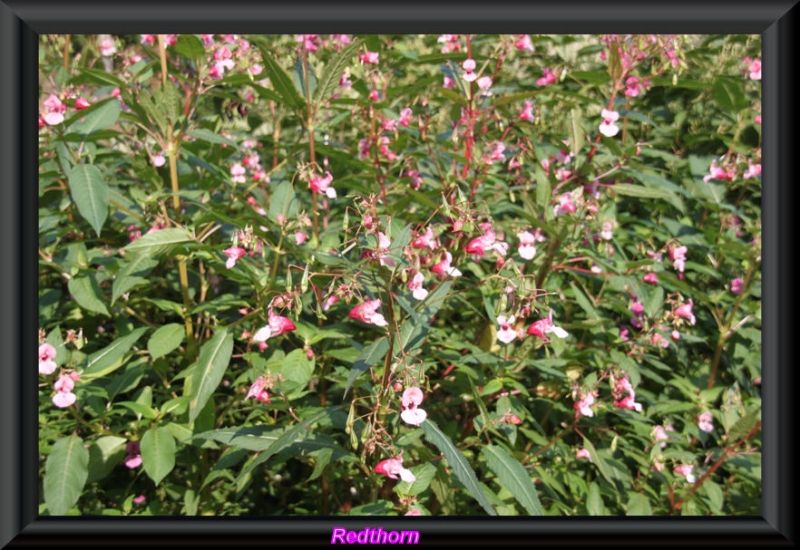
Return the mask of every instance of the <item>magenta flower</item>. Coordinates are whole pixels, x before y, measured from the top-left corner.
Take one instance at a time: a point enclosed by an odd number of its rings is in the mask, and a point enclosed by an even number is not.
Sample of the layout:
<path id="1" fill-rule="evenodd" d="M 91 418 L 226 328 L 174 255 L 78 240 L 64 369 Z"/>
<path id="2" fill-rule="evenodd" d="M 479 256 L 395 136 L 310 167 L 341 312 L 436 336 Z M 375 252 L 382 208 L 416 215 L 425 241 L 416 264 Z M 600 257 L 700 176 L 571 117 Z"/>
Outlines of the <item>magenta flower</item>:
<path id="1" fill-rule="evenodd" d="M 633 410 L 640 412 L 642 411 L 642 405 L 635 402 L 635 391 L 627 375 L 624 373 L 621 379 L 615 379 L 612 374 L 610 380 L 612 387 L 612 393 L 615 400 L 613 405 L 618 408 Z"/>
<path id="2" fill-rule="evenodd" d="M 553 84 L 557 82 L 557 78 L 550 68 L 551 67 L 546 67 L 543 72 L 543 76 L 536 81 L 537 85 L 544 86 L 549 84 Z"/>
<path id="3" fill-rule="evenodd" d="M 78 110 L 82 110 L 87 108 L 91 106 L 91 105 L 86 99 L 82 97 L 78 97 L 75 102 L 75 108 Z"/>
<path id="4" fill-rule="evenodd" d="M 43 375 L 50 375 L 56 370 L 57 364 L 53 360 L 57 354 L 56 349 L 50 343 L 45 343 L 39 346 L 39 373 Z"/>
<path id="5" fill-rule="evenodd" d="M 506 256 L 508 249 L 508 244 L 497 239 L 495 232 L 491 229 L 487 229 L 484 234 L 470 241 L 465 250 L 468 253 L 480 256 L 485 256 L 487 250 L 495 250 L 502 256 Z"/>
<path id="6" fill-rule="evenodd" d="M 268 392 L 265 388 L 267 382 L 265 377 L 259 376 L 251 386 L 244 400 L 246 400 L 252 397 L 261 402 L 269 404 L 271 403 L 270 397 Z"/>
<path id="7" fill-rule="evenodd" d="M 760 163 L 753 164 L 748 161 L 748 169 L 744 172 L 743 177 L 745 179 L 752 179 L 760 176 L 762 171 Z"/>
<path id="8" fill-rule="evenodd" d="M 516 35 L 514 45 L 517 50 L 522 51 L 534 51 L 535 49 L 532 43 L 531 38 L 529 34 L 525 34 L 521 35 Z"/>
<path id="9" fill-rule="evenodd" d="M 674 468 L 674 473 L 676 474 L 683 475 L 689 483 L 695 483 L 696 479 L 692 472 L 694 465 L 680 465 Z"/>
<path id="10" fill-rule="evenodd" d="M 747 66 L 746 69 L 749 73 L 750 80 L 761 80 L 761 60 L 757 58 L 756 59 L 744 58 L 743 63 Z"/>
<path id="11" fill-rule="evenodd" d="M 588 459 L 591 463 L 592 461 L 591 456 L 589 452 L 586 448 L 580 448 L 576 453 L 576 459 Z"/>
<path id="12" fill-rule="evenodd" d="M 727 170 L 716 165 L 716 159 L 713 159 L 711 165 L 709 169 L 710 173 L 708 175 L 704 176 L 703 181 L 706 183 L 713 179 L 720 180 L 731 181 L 735 175 L 732 169 Z"/>
<path id="13" fill-rule="evenodd" d="M 417 480 L 411 471 L 403 467 L 402 451 L 398 456 L 380 461 L 375 467 L 373 471 L 380 474 L 385 475 L 391 479 L 398 479 L 398 477 L 404 481 L 411 483 Z"/>
<path id="14" fill-rule="evenodd" d="M 246 254 L 246 252 L 243 248 L 239 247 L 231 247 L 223 251 L 227 255 L 228 259 L 226 263 L 226 268 L 231 269 L 236 263 L 236 262 Z"/>
<path id="15" fill-rule="evenodd" d="M 461 276 L 462 272 L 456 268 L 451 266 L 452 259 L 452 255 L 449 251 L 445 251 L 445 258 L 431 268 L 432 272 L 436 274 L 441 280 L 448 276 L 457 277 Z"/>
<path id="16" fill-rule="evenodd" d="M 613 137 L 619 132 L 619 128 L 616 124 L 616 122 L 619 118 L 619 113 L 615 111 L 610 111 L 604 108 L 602 111 L 603 122 L 600 124 L 599 129 L 602 134 L 608 137 Z"/>
<path id="17" fill-rule="evenodd" d="M 359 55 L 359 61 L 366 64 L 379 64 L 379 53 L 375 52 L 368 51 Z"/>
<path id="18" fill-rule="evenodd" d="M 573 406 L 582 416 L 591 417 L 595 416 L 591 407 L 595 401 L 593 393 L 589 392 L 583 396 L 580 400 L 575 402 Z"/>
<path id="19" fill-rule="evenodd" d="M 405 108 L 400 111 L 400 115 L 399 124 L 405 127 L 409 127 L 410 125 L 409 117 L 411 116 L 413 112 L 411 108 Z"/>
<path id="20" fill-rule="evenodd" d="M 298 246 L 301 245 L 309 239 L 307 238 L 309 238 L 307 234 L 301 231 L 296 231 L 294 234 L 296 243 Z"/>
<path id="21" fill-rule="evenodd" d="M 547 318 L 544 318 L 536 321 L 527 329 L 527 334 L 535 336 L 544 339 L 547 343 L 549 340 L 546 335 L 552 333 L 558 337 L 563 339 L 568 337 L 568 333 L 563 329 L 553 324 L 553 311 L 551 309 Z"/>
<path id="22" fill-rule="evenodd" d="M 439 245 L 435 238 L 432 228 L 429 225 L 426 229 L 425 233 L 417 237 L 412 243 L 412 247 L 417 248 L 428 248 L 431 250 L 435 250 L 439 248 Z"/>
<path id="23" fill-rule="evenodd" d="M 690 298 L 689 302 L 678 307 L 674 310 L 674 315 L 688 320 L 694 326 L 696 322 L 696 318 L 692 312 L 693 300 Z"/>
<path id="24" fill-rule="evenodd" d="M 427 413 L 419 407 L 424 398 L 422 391 L 416 387 L 409 387 L 404 392 L 401 399 L 402 410 L 401 415 L 401 419 L 407 423 L 418 427 L 427 417 Z"/>
<path id="25" fill-rule="evenodd" d="M 378 308 L 380 308 L 382 303 L 380 299 L 375 299 L 377 300 L 368 301 L 361 304 L 352 309 L 349 314 L 350 318 L 355 319 L 368 324 L 372 324 L 378 326 L 388 326 L 388 323 L 382 314 L 377 312 Z"/>
<path id="26" fill-rule="evenodd" d="M 518 117 L 520 119 L 531 123 L 535 122 L 535 117 L 533 113 L 533 105 L 532 101 L 525 101 L 524 108 L 520 113 Z"/>
<path id="27" fill-rule="evenodd" d="M 732 293 L 736 295 L 740 294 L 743 288 L 743 280 L 740 278 L 736 278 L 731 281 L 730 285 L 730 289 Z"/>
<path id="28" fill-rule="evenodd" d="M 645 274 L 643 278 L 643 282 L 655 285 L 658 285 L 659 283 L 658 279 L 657 274 L 653 272 L 648 272 L 650 273 Z"/>
<path id="29" fill-rule="evenodd" d="M 312 178 L 309 184 L 312 190 L 318 193 L 322 193 L 334 200 L 337 196 L 336 190 L 330 186 L 333 178 L 330 172 L 326 171 L 325 176 L 317 177 Z"/>
<path id="30" fill-rule="evenodd" d="M 498 340 L 506 344 L 510 344 L 518 336 L 516 331 L 514 330 L 513 325 L 515 321 L 515 316 L 511 316 L 507 319 L 505 315 L 499 315 L 497 319 L 500 329 L 497 333 Z"/>
<path id="31" fill-rule="evenodd" d="M 699 415 L 697 419 L 698 423 L 698 427 L 703 431 L 707 433 L 711 433 L 714 429 L 713 424 L 713 414 L 709 411 L 707 411 Z"/>
<path id="32" fill-rule="evenodd" d="M 126 446 L 126 456 L 124 460 L 124 465 L 130 469 L 134 469 L 138 467 L 142 464 L 142 458 L 140 452 L 140 445 L 139 441 L 129 441 Z"/>
<path id="33" fill-rule="evenodd" d="M 635 301 L 631 307 L 632 312 L 638 317 L 641 317 L 644 311 L 644 307 L 642 303 L 637 300 L 638 301 Z"/>
<path id="34" fill-rule="evenodd" d="M 263 342 L 272 337 L 276 337 L 283 333 L 295 330 L 296 328 L 293 322 L 287 317 L 276 315 L 270 308 L 268 316 L 268 324 L 257 331 L 253 336 L 253 340 L 259 342 Z"/>
<path id="35" fill-rule="evenodd" d="M 412 279 L 408 284 L 408 288 L 412 291 L 414 298 L 418 300 L 424 300 L 428 295 L 428 291 L 422 287 L 424 280 L 424 276 L 421 272 L 417 272 Z"/>
<path id="36" fill-rule="evenodd" d="M 577 209 L 576 206 L 572 200 L 572 193 L 563 193 L 559 198 L 559 204 L 555 206 L 554 211 L 554 215 L 557 217 L 566 214 L 571 214 L 575 213 Z"/>

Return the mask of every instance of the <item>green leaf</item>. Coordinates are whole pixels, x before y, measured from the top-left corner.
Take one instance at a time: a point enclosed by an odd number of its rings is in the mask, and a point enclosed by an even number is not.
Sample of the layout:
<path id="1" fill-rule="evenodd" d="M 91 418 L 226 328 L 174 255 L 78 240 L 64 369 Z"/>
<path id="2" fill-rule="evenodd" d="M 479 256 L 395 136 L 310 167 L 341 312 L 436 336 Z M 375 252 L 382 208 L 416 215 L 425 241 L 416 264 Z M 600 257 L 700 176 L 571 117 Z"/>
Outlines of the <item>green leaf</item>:
<path id="1" fill-rule="evenodd" d="M 467 100 L 465 97 L 451 89 L 441 87 L 437 89 L 437 93 L 441 95 L 445 99 L 463 106 L 467 106 Z"/>
<path id="2" fill-rule="evenodd" d="M 537 494 L 536 488 L 528 472 L 520 462 L 514 459 L 501 447 L 494 445 L 486 445 L 481 452 L 491 470 L 497 475 L 500 485 L 509 491 L 527 511 L 529 515 L 545 515 Z"/>
<path id="3" fill-rule="evenodd" d="M 103 224 L 107 217 L 109 200 L 108 187 L 100 170 L 95 166 L 87 164 L 78 164 L 71 169 L 68 175 L 71 196 L 81 215 L 90 223 L 99 238 Z"/>
<path id="4" fill-rule="evenodd" d="M 140 254 L 135 256 L 129 261 L 126 262 L 117 274 L 114 280 L 112 288 L 112 297 L 111 304 L 113 305 L 118 298 L 130 290 L 135 287 L 149 282 L 147 276 L 152 269 L 160 262 L 146 254 Z"/>
<path id="5" fill-rule="evenodd" d="M 591 302 L 578 287 L 574 283 L 570 283 L 570 286 L 573 292 L 575 298 L 579 306 L 584 310 L 587 315 L 587 318 L 591 319 L 595 319 L 599 318 L 599 317 Z"/>
<path id="6" fill-rule="evenodd" d="M 233 335 L 227 329 L 221 328 L 201 348 L 198 360 L 193 366 L 190 381 L 190 389 L 189 422 L 193 423 L 220 383 L 229 364 L 233 348 Z"/>
<path id="7" fill-rule="evenodd" d="M 663 287 L 657 286 L 651 294 L 645 305 L 645 312 L 649 317 L 654 318 L 656 317 L 656 314 L 664 302 L 664 292 Z"/>
<path id="8" fill-rule="evenodd" d="M 176 448 L 175 441 L 169 429 L 165 427 L 147 430 L 140 441 L 140 449 L 142 460 L 142 467 L 147 474 L 154 482 L 157 485 L 174 469 L 175 463 Z"/>
<path id="9" fill-rule="evenodd" d="M 671 192 L 664 189 L 656 188 L 649 188 L 642 186 L 631 184 L 618 183 L 609 188 L 621 195 L 639 198 L 661 200 L 665 201 L 672 205 L 681 212 L 685 211 L 684 205 L 678 196 Z"/>
<path id="10" fill-rule="evenodd" d="M 308 429 L 311 425 L 317 422 L 324 417 L 332 415 L 335 411 L 340 410 L 341 406 L 334 406 L 325 408 L 303 420 L 294 426 L 288 429 L 280 436 L 250 464 L 242 471 L 237 479 L 237 482 L 247 476 L 258 466 L 266 461 L 271 457 L 296 441 L 304 439 L 307 435 Z"/>
<path id="11" fill-rule="evenodd" d="M 283 181 L 274 188 L 270 201 L 269 208 L 270 217 L 277 222 L 279 215 L 287 219 L 291 219 L 296 215 L 298 208 L 298 204 L 293 187 L 292 183 L 288 181 Z"/>
<path id="12" fill-rule="evenodd" d="M 541 208 L 546 208 L 549 206 L 552 194 L 550 182 L 544 170 L 539 163 L 536 163 L 535 169 L 536 193 L 536 204 Z"/>
<path id="13" fill-rule="evenodd" d="M 729 112 L 734 115 L 749 106 L 749 102 L 744 92 L 744 80 L 740 77 L 718 76 L 714 79 L 713 88 L 713 95 L 719 106 L 724 110 Z"/>
<path id="14" fill-rule="evenodd" d="M 270 51 L 260 46 L 265 74 L 269 79 L 272 85 L 275 90 L 280 96 L 285 104 L 291 108 L 299 110 L 304 106 L 304 102 L 297 92 L 293 84 L 292 80 L 274 58 Z"/>
<path id="15" fill-rule="evenodd" d="M 175 52 L 183 56 L 193 60 L 199 60 L 205 53 L 205 49 L 202 42 L 198 37 L 191 34 L 182 34 L 178 36 L 177 42 L 173 47 Z"/>
<path id="16" fill-rule="evenodd" d="M 190 136 L 210 143 L 227 145 L 235 149 L 239 149 L 239 144 L 232 140 L 207 129 L 201 128 L 197 128 L 186 133 Z"/>
<path id="17" fill-rule="evenodd" d="M 68 282 L 68 288 L 70 293 L 81 307 L 89 311 L 102 314 L 107 316 L 111 316 L 101 298 L 101 291 L 94 276 L 87 276 L 85 277 L 73 277 Z"/>
<path id="18" fill-rule="evenodd" d="M 344 71 L 352 62 L 354 56 L 361 46 L 361 42 L 357 39 L 341 49 L 335 56 L 326 63 L 313 96 L 314 106 L 315 113 L 321 105 L 329 100 L 338 87 L 339 81 Z"/>
<path id="19" fill-rule="evenodd" d="M 84 83 L 88 83 L 104 85 L 110 85 L 121 89 L 127 87 L 126 82 L 115 76 L 103 70 L 88 68 L 78 68 L 79 73 L 80 74 L 73 78 L 72 82 L 77 84 Z"/>
<path id="20" fill-rule="evenodd" d="M 192 241 L 193 239 L 186 229 L 178 228 L 165 228 L 145 235 L 130 243 L 122 249 L 129 253 L 135 252 L 145 256 L 151 256 L 165 254 L 174 246 L 181 243 Z"/>
<path id="21" fill-rule="evenodd" d="M 370 344 L 368 347 L 364 348 L 352 367 L 345 386 L 344 395 L 345 396 L 355 380 L 359 376 L 371 367 L 383 359 L 389 349 L 389 341 L 386 337 L 381 337 Z"/>
<path id="22" fill-rule="evenodd" d="M 577 156 L 584 144 L 585 135 L 581 110 L 577 108 L 573 108 L 570 112 L 570 143 L 573 157 L 577 158 Z"/>
<path id="23" fill-rule="evenodd" d="M 127 439 L 115 436 L 104 436 L 96 440 L 89 449 L 88 474 L 87 482 L 91 483 L 102 479 L 108 475 L 119 462 L 125 454 Z"/>
<path id="24" fill-rule="evenodd" d="M 395 487 L 394 491 L 399 495 L 414 496 L 418 495 L 427 489 L 430 485 L 436 473 L 437 469 L 433 464 L 427 462 L 423 464 L 409 468 L 415 477 L 415 481 L 410 483 L 405 481 L 400 481 Z"/>
<path id="25" fill-rule="evenodd" d="M 760 408 L 755 408 L 737 421 L 731 428 L 728 434 L 727 440 L 729 444 L 735 443 L 748 434 L 758 423 L 761 412 Z"/>
<path id="26" fill-rule="evenodd" d="M 93 133 L 97 130 L 107 128 L 115 124 L 119 118 L 120 110 L 120 101 L 116 98 L 110 98 L 92 106 L 84 112 L 81 112 L 82 116 L 70 126 L 69 130 L 76 133 L 86 135 Z"/>
<path id="27" fill-rule="evenodd" d="M 626 508 L 626 516 L 652 516 L 652 510 L 648 499 L 644 494 L 638 493 L 632 493 L 629 499 Z"/>
<path id="28" fill-rule="evenodd" d="M 586 503 L 587 513 L 591 516 L 598 516 L 607 515 L 606 513 L 601 494 L 600 489 L 597 483 L 591 481 L 587 494 Z"/>
<path id="29" fill-rule="evenodd" d="M 295 62 L 294 69 L 292 75 L 296 90 L 301 97 L 307 97 L 306 91 L 305 72 L 303 65 L 302 57 L 298 56 Z M 317 81 L 310 66 L 308 68 L 308 75 L 309 85 L 308 96 L 311 96 L 315 91 L 317 87 Z"/>
<path id="30" fill-rule="evenodd" d="M 613 474 L 605 460 L 599 456 L 594 446 L 587 438 L 583 437 L 584 447 L 589 451 L 592 462 L 596 465 L 601 474 L 612 486 L 616 487 L 614 480 Z"/>
<path id="31" fill-rule="evenodd" d="M 59 439 L 52 448 L 45 465 L 45 474 L 43 484 L 45 503 L 50 514 L 56 516 L 64 515 L 77 503 L 88 477 L 89 452 L 84 446 L 83 440 L 74 433 L 70 436 Z"/>
<path id="32" fill-rule="evenodd" d="M 126 336 L 119 338 L 106 347 L 90 355 L 87 359 L 86 369 L 81 373 L 82 379 L 90 379 L 104 376 L 122 366 L 122 362 L 118 363 L 122 356 L 126 353 L 149 327 L 139 327 Z"/>
<path id="33" fill-rule="evenodd" d="M 424 430 L 426 439 L 440 450 L 444 455 L 456 477 L 489 515 L 495 516 L 497 513 L 492 506 L 479 484 L 475 474 L 460 451 L 456 448 L 445 434 L 430 420 L 426 419 L 421 426 Z"/>
<path id="34" fill-rule="evenodd" d="M 170 323 L 159 328 L 150 338 L 147 345 L 149 353 L 155 359 L 166 355 L 179 346 L 183 340 L 185 335 L 185 327 L 176 323 Z"/>

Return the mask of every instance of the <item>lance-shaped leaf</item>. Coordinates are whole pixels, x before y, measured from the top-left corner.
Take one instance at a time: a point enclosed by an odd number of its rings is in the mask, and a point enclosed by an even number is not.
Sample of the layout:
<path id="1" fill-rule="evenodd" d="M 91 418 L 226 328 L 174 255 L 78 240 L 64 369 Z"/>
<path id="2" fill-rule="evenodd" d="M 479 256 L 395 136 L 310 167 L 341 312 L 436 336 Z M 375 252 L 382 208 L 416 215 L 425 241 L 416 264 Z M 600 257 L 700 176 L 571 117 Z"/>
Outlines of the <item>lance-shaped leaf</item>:
<path id="1" fill-rule="evenodd" d="M 115 98 L 110 98 L 92 106 L 88 109 L 80 113 L 80 117 L 70 127 L 70 131 L 80 134 L 87 135 L 101 129 L 107 128 L 115 124 L 119 117 L 121 108 L 119 99 Z"/>
<path id="2" fill-rule="evenodd" d="M 158 260 L 151 257 L 147 254 L 140 254 L 135 256 L 122 267 L 114 280 L 112 288 L 112 297 L 111 304 L 113 305 L 118 298 L 134 287 L 148 282 L 147 276 L 152 269 L 159 263 Z"/>
<path id="3" fill-rule="evenodd" d="M 190 387 L 189 422 L 193 423 L 221 381 L 229 363 L 233 348 L 233 335 L 225 329 L 219 329 L 214 336 L 202 346 L 198 360 L 193 367 L 190 378 Z"/>
<path id="4" fill-rule="evenodd" d="M 110 315 L 101 297 L 101 291 L 94 277 L 90 276 L 84 277 L 74 277 L 69 280 L 68 287 L 70 293 L 78 304 L 83 308 L 90 311 L 108 316 Z"/>
<path id="5" fill-rule="evenodd" d="M 292 219 L 296 214 L 298 210 L 298 204 L 292 183 L 288 181 L 283 181 L 275 187 L 270 200 L 269 209 L 270 217 L 277 222 L 279 216 L 283 216 L 286 219 Z"/>
<path id="6" fill-rule="evenodd" d="M 421 426 L 424 430 L 426 439 L 435 446 L 442 452 L 456 477 L 472 495 L 489 515 L 497 515 L 488 498 L 481 488 L 476 476 L 464 457 L 445 434 L 430 420 L 426 419 Z"/>
<path id="7" fill-rule="evenodd" d="M 128 252 L 136 252 L 144 256 L 149 256 L 165 254 L 175 245 L 191 241 L 192 237 L 187 230 L 180 228 L 165 228 L 145 235 L 129 244 L 122 249 Z"/>
<path id="8" fill-rule="evenodd" d="M 81 373 L 82 379 L 96 378 L 107 375 L 123 365 L 119 360 L 127 353 L 136 341 L 140 338 L 142 334 L 148 330 L 148 327 L 139 327 L 126 336 L 119 338 L 106 347 L 90 355 L 87 360 L 86 369 Z"/>
<path id="9" fill-rule="evenodd" d="M 349 66 L 352 61 L 353 57 L 361 46 L 360 42 L 356 39 L 348 45 L 342 48 L 331 60 L 327 62 L 320 78 L 316 89 L 313 96 L 315 113 L 320 105 L 329 100 L 334 92 L 337 88 L 342 75 L 345 69 Z"/>
<path id="10" fill-rule="evenodd" d="M 304 105 L 304 101 L 297 92 L 291 79 L 284 70 L 273 57 L 272 52 L 260 47 L 265 74 L 269 78 L 273 88 L 280 96 L 285 104 L 291 108 L 296 109 L 301 109 Z"/>
<path id="11" fill-rule="evenodd" d="M 158 485 L 165 476 L 171 472 L 175 465 L 175 460 L 176 448 L 175 441 L 169 429 L 165 427 L 147 430 L 140 441 L 140 450 L 142 458 L 142 466 L 149 477 Z"/>
<path id="12" fill-rule="evenodd" d="M 480 452 L 486 460 L 489 467 L 497 476 L 500 484 L 511 492 L 519 503 L 523 506 L 530 515 L 544 515 L 535 486 L 527 471 L 521 463 L 510 456 L 503 448 L 493 445 L 488 445 Z"/>
<path id="13" fill-rule="evenodd" d="M 89 452 L 84 446 L 83 440 L 75 434 L 57 441 L 53 447 L 45 465 L 45 474 L 43 485 L 45 502 L 51 515 L 65 515 L 77 502 L 88 477 Z"/>
<path id="14" fill-rule="evenodd" d="M 349 374 L 346 384 L 344 394 L 345 396 L 355 380 L 359 376 L 364 372 L 377 363 L 385 356 L 389 349 L 389 339 L 382 337 L 375 341 L 363 350 L 355 362 Z"/>
<path id="15" fill-rule="evenodd" d="M 185 327 L 176 323 L 170 323 L 159 328 L 149 340 L 147 346 L 150 353 L 154 359 L 160 357 L 165 356 L 180 345 L 185 335 Z"/>
<path id="16" fill-rule="evenodd" d="M 107 217 L 109 200 L 108 187 L 101 172 L 96 166 L 85 164 L 78 164 L 69 172 L 68 177 L 71 195 L 80 213 L 89 223 L 99 237 L 103 225 Z"/>

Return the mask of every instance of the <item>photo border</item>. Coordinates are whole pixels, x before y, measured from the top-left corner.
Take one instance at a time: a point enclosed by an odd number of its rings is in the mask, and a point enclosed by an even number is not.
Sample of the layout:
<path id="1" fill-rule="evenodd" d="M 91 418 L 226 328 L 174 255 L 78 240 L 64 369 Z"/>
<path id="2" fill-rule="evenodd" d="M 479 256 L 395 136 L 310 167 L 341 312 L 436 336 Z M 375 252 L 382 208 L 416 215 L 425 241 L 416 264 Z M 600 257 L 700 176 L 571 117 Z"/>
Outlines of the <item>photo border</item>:
<path id="1" fill-rule="evenodd" d="M 0 0 L 0 101 L 2 143 L 0 165 L 0 234 L 4 240 L 0 298 L 4 306 L 0 345 L 6 359 L 0 384 L 0 484 L 3 504 L 0 519 L 0 546 L 142 546 L 148 544 L 192 546 L 287 546 L 329 544 L 333 526 L 362 529 L 366 526 L 420 531 L 422 545 L 475 546 L 495 545 L 558 546 L 569 544 L 635 546 L 694 543 L 711 546 L 795 546 L 793 471 L 789 446 L 795 427 L 794 368 L 790 349 L 794 326 L 791 240 L 796 230 L 793 191 L 797 185 L 795 141 L 797 89 L 791 75 L 799 66 L 793 52 L 799 7 L 791 0 L 738 3 L 681 0 L 649 4 L 643 1 L 488 2 L 483 6 L 409 2 L 388 6 L 303 1 L 284 5 L 236 0 L 185 5 L 171 0 L 135 2 L 126 5 L 94 1 Z M 37 375 L 27 362 L 35 354 L 37 326 L 37 120 L 38 97 L 37 62 L 38 34 L 77 34 L 210 33 L 264 34 L 328 33 L 592 33 L 762 34 L 762 99 L 762 218 L 763 228 L 762 299 L 765 304 L 762 323 L 762 410 L 763 428 L 762 483 L 762 517 L 684 518 L 435 518 L 341 517 L 317 518 L 174 518 L 38 517 L 38 446 Z"/>

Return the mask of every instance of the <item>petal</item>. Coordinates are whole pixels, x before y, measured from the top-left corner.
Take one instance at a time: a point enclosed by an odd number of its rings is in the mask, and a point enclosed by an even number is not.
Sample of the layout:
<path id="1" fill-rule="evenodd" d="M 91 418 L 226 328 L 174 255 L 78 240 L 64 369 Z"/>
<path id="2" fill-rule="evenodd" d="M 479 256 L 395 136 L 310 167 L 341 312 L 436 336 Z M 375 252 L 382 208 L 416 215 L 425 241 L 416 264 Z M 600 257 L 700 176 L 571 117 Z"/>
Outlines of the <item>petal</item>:
<path id="1" fill-rule="evenodd" d="M 259 342 L 263 342 L 270 338 L 272 334 L 271 328 L 267 325 L 257 331 L 253 337 L 253 340 Z"/>
<path id="2" fill-rule="evenodd" d="M 401 468 L 399 473 L 400 475 L 401 480 L 410 483 L 416 482 L 416 478 L 413 473 L 409 470 L 405 468 Z"/>
<path id="3" fill-rule="evenodd" d="M 424 422 L 427 417 L 427 413 L 423 409 L 417 408 L 409 409 L 402 411 L 401 415 L 401 419 L 408 424 L 416 426 L 420 425 Z"/>

